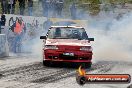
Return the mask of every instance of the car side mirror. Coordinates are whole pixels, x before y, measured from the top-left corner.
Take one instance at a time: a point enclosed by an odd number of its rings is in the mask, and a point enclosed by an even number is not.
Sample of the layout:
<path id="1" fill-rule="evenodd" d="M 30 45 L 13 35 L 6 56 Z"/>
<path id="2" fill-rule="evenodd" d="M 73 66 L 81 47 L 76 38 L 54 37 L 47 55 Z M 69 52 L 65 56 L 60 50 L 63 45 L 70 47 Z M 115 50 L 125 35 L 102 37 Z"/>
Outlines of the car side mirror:
<path id="1" fill-rule="evenodd" d="M 40 36 L 40 39 L 46 39 L 46 36 Z"/>
<path id="2" fill-rule="evenodd" d="M 88 38 L 89 41 L 94 41 L 94 38 Z"/>

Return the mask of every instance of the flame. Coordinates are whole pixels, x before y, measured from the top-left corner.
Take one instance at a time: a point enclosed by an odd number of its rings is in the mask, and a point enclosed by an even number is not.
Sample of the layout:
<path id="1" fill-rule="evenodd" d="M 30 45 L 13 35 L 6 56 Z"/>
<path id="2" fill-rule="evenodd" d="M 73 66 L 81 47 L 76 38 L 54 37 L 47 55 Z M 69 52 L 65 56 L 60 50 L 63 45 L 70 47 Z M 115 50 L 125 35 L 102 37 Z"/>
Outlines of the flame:
<path id="1" fill-rule="evenodd" d="M 82 70 L 82 66 L 80 66 L 78 70 L 79 75 L 84 76 L 86 75 L 86 72 L 83 68 Z"/>

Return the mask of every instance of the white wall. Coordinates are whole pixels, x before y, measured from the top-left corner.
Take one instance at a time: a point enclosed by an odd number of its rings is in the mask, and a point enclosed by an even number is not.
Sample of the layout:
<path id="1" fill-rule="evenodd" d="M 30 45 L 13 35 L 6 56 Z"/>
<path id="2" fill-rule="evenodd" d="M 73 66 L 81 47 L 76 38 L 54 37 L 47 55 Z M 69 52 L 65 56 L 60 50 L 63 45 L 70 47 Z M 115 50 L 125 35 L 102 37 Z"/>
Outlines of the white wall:
<path id="1" fill-rule="evenodd" d="M 0 57 L 9 56 L 9 49 L 7 39 L 5 34 L 0 34 Z"/>

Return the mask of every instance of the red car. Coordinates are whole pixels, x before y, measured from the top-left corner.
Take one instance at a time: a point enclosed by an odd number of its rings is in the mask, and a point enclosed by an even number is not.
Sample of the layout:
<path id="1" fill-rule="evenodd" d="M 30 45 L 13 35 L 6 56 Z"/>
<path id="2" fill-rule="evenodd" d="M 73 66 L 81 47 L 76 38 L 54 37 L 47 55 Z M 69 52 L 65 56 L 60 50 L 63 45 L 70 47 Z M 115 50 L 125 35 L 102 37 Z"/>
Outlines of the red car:
<path id="1" fill-rule="evenodd" d="M 47 66 L 48 66 L 54 62 L 68 62 L 68 63 L 72 62 L 76 63 L 80 63 L 85 66 L 89 66 L 89 67 L 91 66 L 91 62 L 93 53 L 92 52 L 92 48 L 90 42 L 90 41 L 94 41 L 94 38 L 90 38 L 88 37 L 86 32 L 84 28 L 75 26 L 52 26 L 48 31 L 46 36 L 40 36 L 40 39 L 44 39 L 44 45 L 45 45 L 43 49 L 44 53 L 43 51 L 43 64 Z"/>

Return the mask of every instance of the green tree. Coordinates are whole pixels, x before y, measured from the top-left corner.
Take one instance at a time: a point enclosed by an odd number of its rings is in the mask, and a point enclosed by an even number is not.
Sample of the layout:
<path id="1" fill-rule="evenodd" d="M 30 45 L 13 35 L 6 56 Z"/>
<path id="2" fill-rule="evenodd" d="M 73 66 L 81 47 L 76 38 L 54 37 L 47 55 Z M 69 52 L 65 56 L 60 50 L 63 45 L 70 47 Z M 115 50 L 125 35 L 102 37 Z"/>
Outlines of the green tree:
<path id="1" fill-rule="evenodd" d="M 84 9 L 90 13 L 92 15 L 98 15 L 98 14 L 100 11 L 100 2 L 101 4 L 100 0 L 80 0 L 77 2 L 81 5 L 82 9 Z"/>

